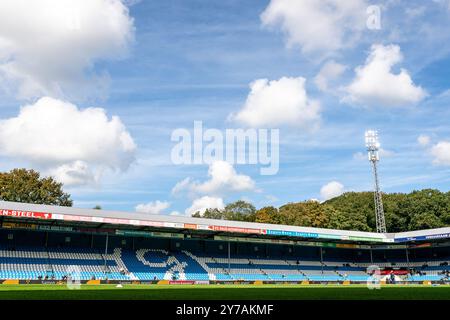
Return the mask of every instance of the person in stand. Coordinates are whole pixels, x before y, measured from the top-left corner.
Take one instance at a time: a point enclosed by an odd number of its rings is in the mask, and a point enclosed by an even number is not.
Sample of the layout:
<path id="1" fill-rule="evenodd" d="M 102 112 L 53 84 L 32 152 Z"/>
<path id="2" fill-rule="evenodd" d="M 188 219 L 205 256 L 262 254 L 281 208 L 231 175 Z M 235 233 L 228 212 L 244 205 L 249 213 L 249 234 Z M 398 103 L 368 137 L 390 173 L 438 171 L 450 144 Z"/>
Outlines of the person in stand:
<path id="1" fill-rule="evenodd" d="M 391 271 L 390 276 L 390 282 L 391 284 L 395 284 L 395 275 L 393 271 Z"/>

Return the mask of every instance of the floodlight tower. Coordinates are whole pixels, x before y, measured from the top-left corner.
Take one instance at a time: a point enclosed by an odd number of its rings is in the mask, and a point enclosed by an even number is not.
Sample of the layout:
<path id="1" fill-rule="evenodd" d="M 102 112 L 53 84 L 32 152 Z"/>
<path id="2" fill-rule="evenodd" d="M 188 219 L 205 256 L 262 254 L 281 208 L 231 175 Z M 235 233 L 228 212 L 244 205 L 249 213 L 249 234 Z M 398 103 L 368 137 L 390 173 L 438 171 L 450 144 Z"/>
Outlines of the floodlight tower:
<path id="1" fill-rule="evenodd" d="M 365 141 L 368 153 L 368 158 L 372 165 L 374 176 L 375 183 L 374 196 L 375 207 L 376 223 L 377 233 L 386 233 L 386 228 L 385 219 L 381 193 L 378 178 L 377 163 L 379 160 L 379 152 L 380 144 L 378 138 L 378 132 L 374 130 L 367 130 L 365 133 Z"/>

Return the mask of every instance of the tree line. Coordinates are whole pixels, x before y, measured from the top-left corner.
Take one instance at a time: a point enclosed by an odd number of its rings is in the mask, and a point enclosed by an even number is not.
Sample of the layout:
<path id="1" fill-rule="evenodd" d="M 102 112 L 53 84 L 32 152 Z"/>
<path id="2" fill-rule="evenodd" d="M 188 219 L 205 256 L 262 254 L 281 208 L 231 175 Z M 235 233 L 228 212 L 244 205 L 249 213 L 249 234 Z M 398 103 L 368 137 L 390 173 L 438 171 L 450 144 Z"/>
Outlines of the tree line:
<path id="1" fill-rule="evenodd" d="M 250 203 L 243 201 L 237 201 L 226 205 L 224 209 L 208 209 L 201 215 L 199 211 L 193 215 L 194 217 L 277 224 L 359 231 L 376 231 L 373 192 L 348 192 L 322 203 L 313 200 L 285 204 L 278 208 L 270 206 L 257 209 Z M 433 189 L 425 189 L 406 193 L 383 193 L 383 199 L 386 222 L 388 232 L 397 232 L 436 228 L 450 226 L 450 192 L 443 192 Z"/>
<path id="2" fill-rule="evenodd" d="M 241 221 L 336 229 L 364 231 L 376 231 L 374 209 L 373 192 L 348 192 L 322 203 L 315 201 L 304 201 L 285 204 L 278 208 L 272 206 L 268 206 L 257 209 L 251 203 L 244 201 L 237 201 L 226 205 L 224 209 L 208 209 L 202 214 L 198 211 L 192 216 L 214 219 Z M 383 193 L 383 200 L 388 232 L 396 232 L 435 228 L 450 226 L 450 192 L 443 192 L 433 189 L 426 189 L 405 193 Z M 70 195 L 63 191 L 63 185 L 50 177 L 42 177 L 38 171 L 23 169 L 14 169 L 8 172 L 0 172 L 0 199 L 7 201 L 66 206 L 72 206 L 73 202 Z M 94 209 L 102 209 L 99 205 Z"/>

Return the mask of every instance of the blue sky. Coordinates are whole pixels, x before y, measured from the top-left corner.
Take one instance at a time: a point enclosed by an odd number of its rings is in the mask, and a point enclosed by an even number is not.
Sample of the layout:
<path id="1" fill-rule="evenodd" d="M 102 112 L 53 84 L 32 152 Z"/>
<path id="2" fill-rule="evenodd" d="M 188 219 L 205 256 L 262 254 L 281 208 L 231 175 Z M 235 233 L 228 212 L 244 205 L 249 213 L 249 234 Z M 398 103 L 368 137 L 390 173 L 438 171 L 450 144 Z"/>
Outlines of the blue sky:
<path id="1" fill-rule="evenodd" d="M 83 170 L 90 170 L 95 179 L 66 185 L 77 207 L 91 207 L 98 204 L 105 209 L 134 210 L 139 204 L 150 213 L 183 214 L 201 197 L 220 198 L 225 203 L 240 199 L 251 201 L 257 207 L 327 197 L 320 189 L 332 181 L 340 183 L 335 192 L 372 190 L 372 178 L 364 147 L 364 131 L 372 127 L 379 131 L 382 147 L 380 173 L 382 189 L 387 192 L 408 192 L 415 189 L 436 188 L 448 192 L 450 176 L 450 138 L 450 78 L 450 8 L 448 2 L 435 0 L 424 6 L 422 1 L 351 1 L 355 8 L 348 8 L 331 0 L 318 1 L 313 5 L 306 0 L 223 1 L 179 0 L 158 1 L 144 0 L 123 3 L 121 29 L 133 39 L 109 39 L 111 33 L 98 31 L 97 43 L 105 43 L 105 49 L 93 52 L 88 64 L 78 61 L 81 75 L 58 71 L 35 79 L 49 79 L 46 83 L 57 83 L 61 90 L 55 91 L 53 87 L 35 86 L 31 94 L 17 94 L 17 88 L 24 84 L 22 79 L 11 72 L 1 74 L 0 117 L 4 122 L 18 116 L 22 105 L 32 105 L 45 96 L 76 105 L 79 111 L 93 106 L 102 108 L 109 119 L 118 116 L 124 128 L 114 127 L 121 132 L 126 131 L 134 142 L 133 160 L 124 160 L 125 146 L 117 152 L 117 163 L 90 154 L 60 159 L 50 151 L 37 156 L 12 150 L 12 145 L 1 146 L 2 170 L 24 165 L 58 176 L 64 166 L 80 161 Z M 200 184 L 208 180 L 208 165 L 174 165 L 169 155 L 175 143 L 170 140 L 172 131 L 178 128 L 192 129 L 194 121 L 201 120 L 206 127 L 224 130 L 228 128 L 247 128 L 249 124 L 230 120 L 230 114 L 239 112 L 249 105 L 250 84 L 259 78 L 277 82 L 284 77 L 291 79 L 303 77 L 307 100 L 319 103 L 317 127 L 312 130 L 303 119 L 304 108 L 297 115 L 299 123 L 279 122 L 272 125 L 268 117 L 260 127 L 280 129 L 280 169 L 277 175 L 263 176 L 256 165 L 235 165 L 233 169 L 238 177 L 248 176 L 253 185 L 243 188 L 220 186 L 210 192 L 187 192 L 173 195 L 172 190 L 177 183 L 188 177 Z M 361 79 L 351 91 L 349 86 L 358 80 L 355 68 L 367 66 L 371 53 L 392 67 L 384 74 L 379 74 L 377 65 L 360 77 L 385 79 L 388 93 L 382 94 Z M 374 4 L 380 6 L 381 29 L 371 30 L 365 26 L 367 12 L 358 10 Z M 319 88 L 315 80 L 321 69 L 331 61 L 344 69 L 336 75 L 326 74 L 327 88 Z M 17 58 L 16 69 L 25 74 L 37 69 L 21 67 L 19 59 L 2 48 L 0 40 L 0 62 L 3 66 Z M 78 51 L 83 55 L 84 41 L 77 44 L 51 42 L 48 46 L 68 47 L 68 52 Z M 14 27 L 1 25 L 0 39 L 13 39 Z M 331 29 L 315 28 L 316 32 L 310 35 L 307 30 L 314 25 L 330 24 Z M 64 153 L 73 146 L 59 143 L 51 146 Z M 81 8 L 80 12 L 92 15 L 91 8 Z M 304 18 L 319 14 L 325 20 Z M 340 36 L 342 41 L 334 45 L 330 41 Z M 407 79 L 394 77 L 406 71 Z M 12 52 L 26 52 L 17 45 Z M 70 54 L 62 64 L 72 62 Z M 100 152 L 116 151 L 112 146 Z M 417 141 L 421 134 L 425 139 Z"/>

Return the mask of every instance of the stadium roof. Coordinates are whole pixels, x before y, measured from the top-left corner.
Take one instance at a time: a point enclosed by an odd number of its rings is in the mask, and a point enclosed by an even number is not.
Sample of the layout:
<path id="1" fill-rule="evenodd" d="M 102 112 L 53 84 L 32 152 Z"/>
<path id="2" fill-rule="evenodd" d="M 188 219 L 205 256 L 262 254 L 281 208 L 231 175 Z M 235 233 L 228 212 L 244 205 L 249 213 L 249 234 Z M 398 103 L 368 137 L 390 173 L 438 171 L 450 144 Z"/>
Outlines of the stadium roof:
<path id="1" fill-rule="evenodd" d="M 194 230 L 213 231 L 231 234 L 280 236 L 311 239 L 357 241 L 362 242 L 382 242 L 389 243 L 450 238 L 450 228 L 445 228 L 396 233 L 390 233 L 382 234 L 378 233 L 304 227 L 232 221 L 188 217 L 184 216 L 155 215 L 132 212 L 113 211 L 33 204 L 12 202 L 0 201 L 0 216 L 21 219 L 34 219 L 39 220 L 88 223 L 93 223 L 105 225 L 114 225 L 139 227 L 156 227 L 162 229 L 167 229 L 168 232 L 176 230 Z"/>

